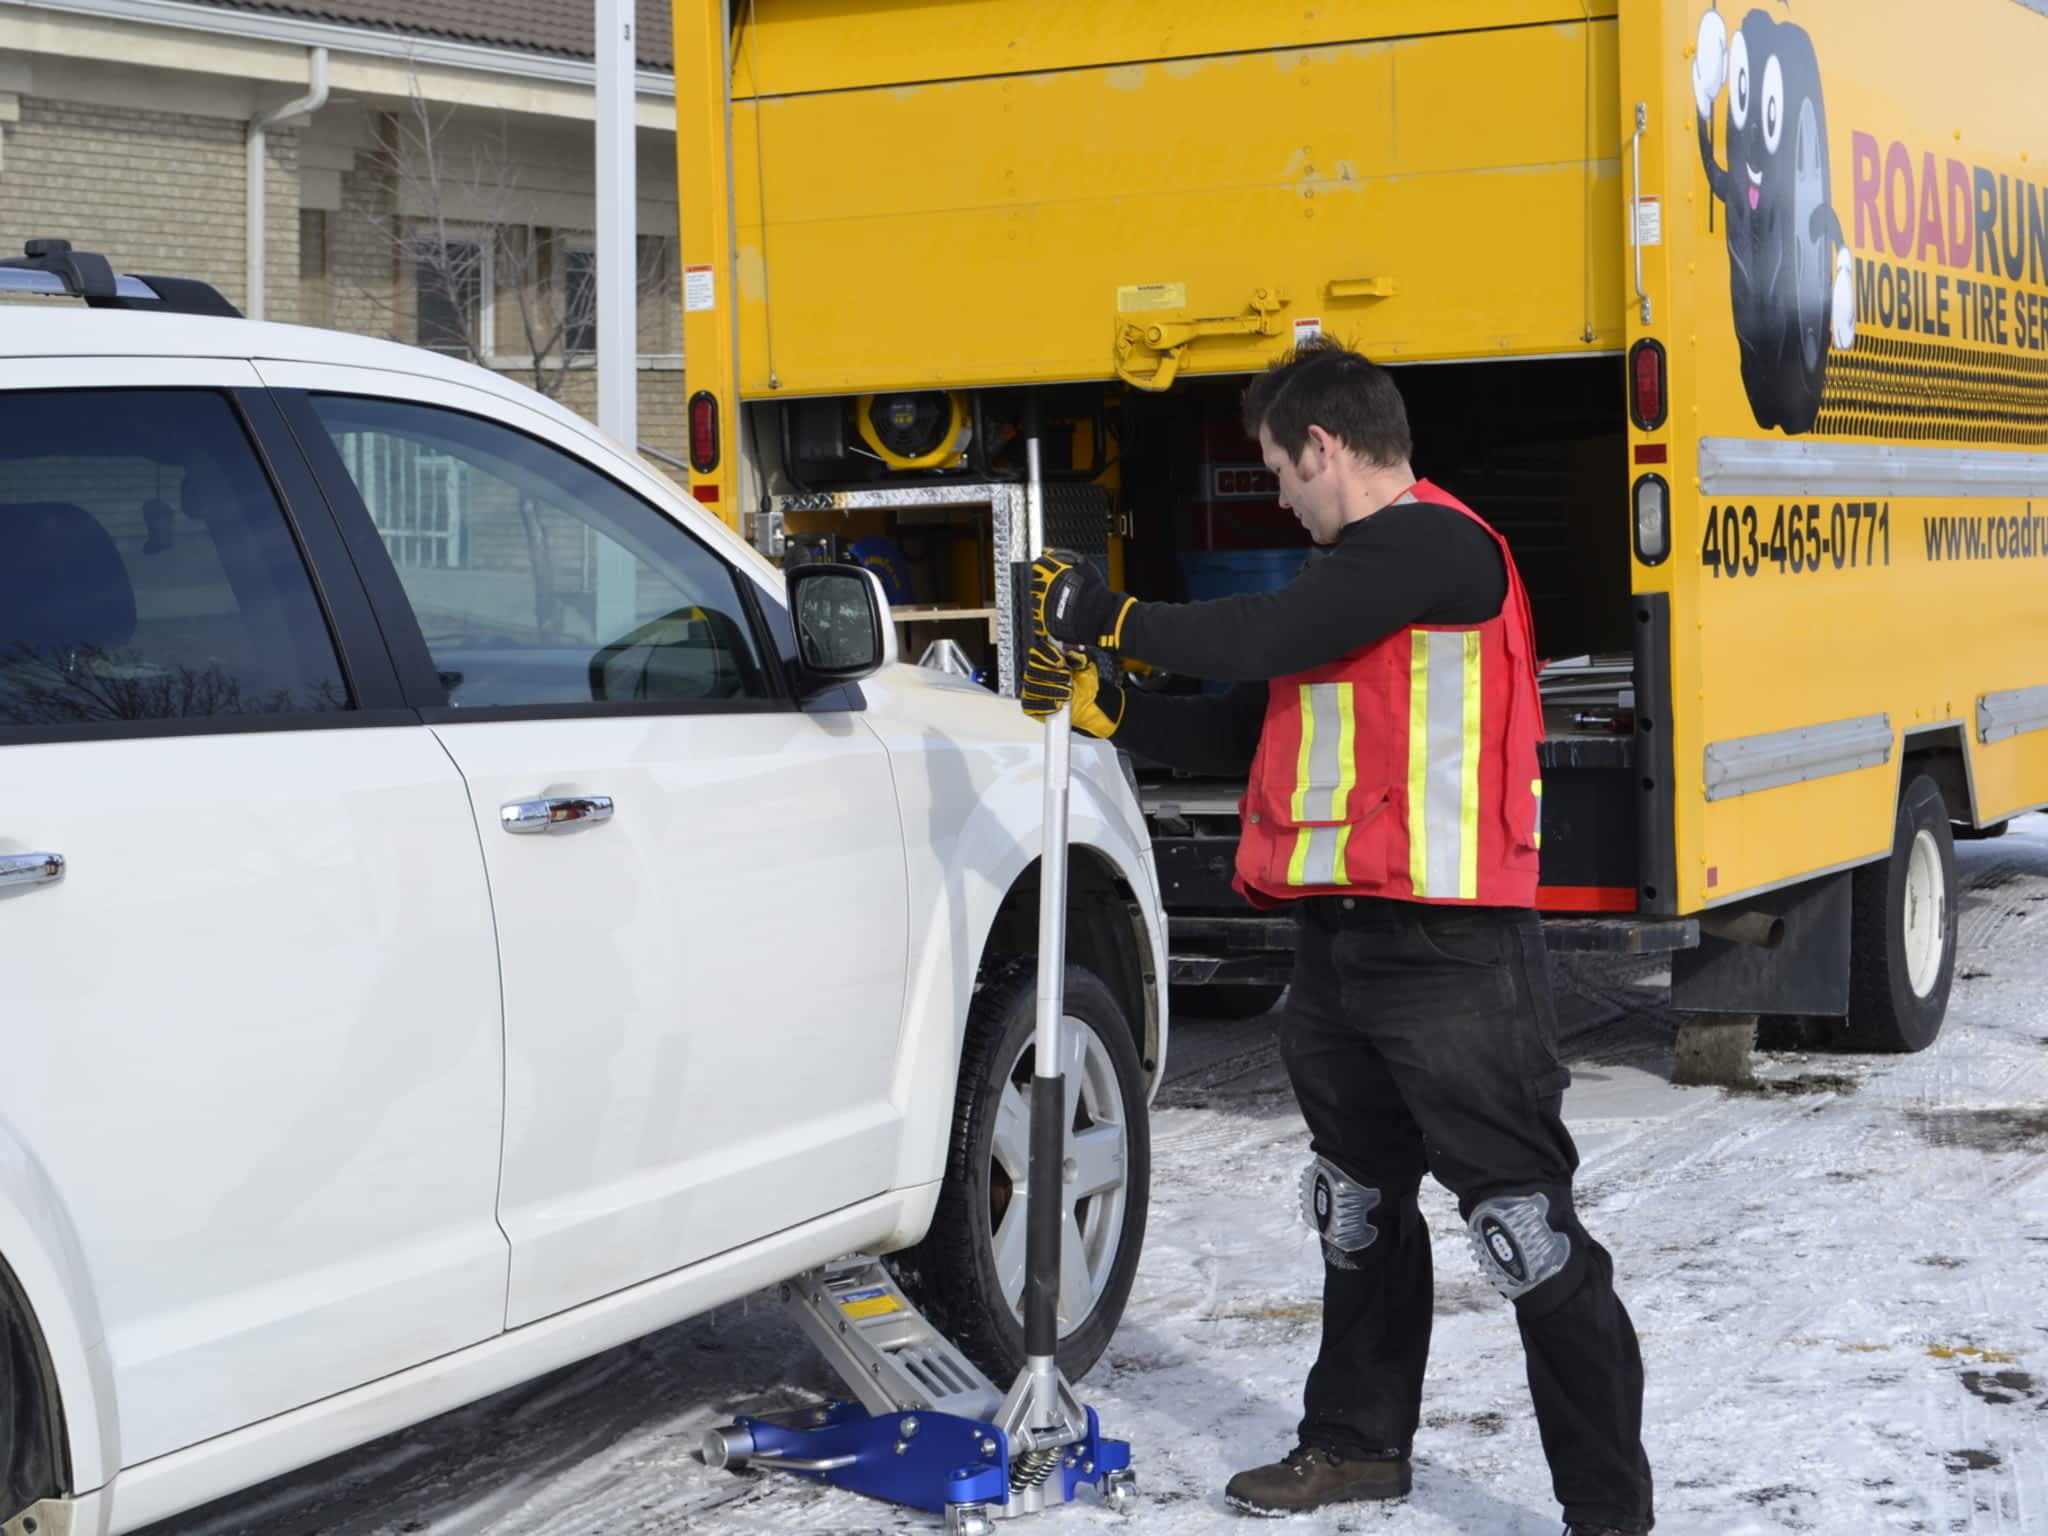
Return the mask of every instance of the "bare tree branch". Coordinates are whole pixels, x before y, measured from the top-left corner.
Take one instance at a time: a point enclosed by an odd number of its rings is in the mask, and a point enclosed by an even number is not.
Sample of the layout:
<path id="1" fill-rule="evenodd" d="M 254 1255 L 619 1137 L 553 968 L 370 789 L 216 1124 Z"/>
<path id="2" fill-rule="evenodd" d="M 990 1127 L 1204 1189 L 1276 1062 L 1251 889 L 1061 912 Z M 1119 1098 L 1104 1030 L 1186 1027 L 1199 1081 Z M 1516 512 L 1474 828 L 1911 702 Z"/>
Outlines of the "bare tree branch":
<path id="1" fill-rule="evenodd" d="M 595 272 L 579 282 L 570 278 L 577 233 L 532 224 L 506 115 L 500 114 L 495 133 L 468 140 L 456 130 L 456 107 L 430 104 L 415 78 L 405 108 L 370 118 L 371 152 L 391 191 L 392 207 L 372 222 L 392 257 L 397 279 L 395 295 L 360 292 L 379 309 L 411 324 L 418 341 L 490 368 L 515 358 L 518 376 L 545 396 L 559 398 L 573 369 L 589 365 L 595 324 Z M 636 306 L 674 301 L 678 285 L 671 238 L 636 239 Z"/>

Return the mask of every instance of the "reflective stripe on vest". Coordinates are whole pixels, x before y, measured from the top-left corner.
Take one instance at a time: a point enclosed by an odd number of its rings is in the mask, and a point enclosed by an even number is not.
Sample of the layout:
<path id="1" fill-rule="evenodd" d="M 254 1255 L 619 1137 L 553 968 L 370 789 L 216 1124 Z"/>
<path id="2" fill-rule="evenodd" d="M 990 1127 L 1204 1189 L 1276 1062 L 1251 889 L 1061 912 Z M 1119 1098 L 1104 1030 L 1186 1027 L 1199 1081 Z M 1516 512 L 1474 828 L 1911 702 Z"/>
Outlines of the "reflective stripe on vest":
<path id="1" fill-rule="evenodd" d="M 1475 900 L 1478 891 L 1480 730 L 1482 691 L 1482 643 L 1479 631 L 1418 630 L 1412 632 L 1408 782 L 1410 878 L 1416 897 Z"/>
<path id="2" fill-rule="evenodd" d="M 1325 886 L 1349 884 L 1345 868 L 1345 852 L 1351 829 L 1348 822 L 1349 802 L 1356 779 L 1354 684 L 1342 682 L 1299 686 L 1301 729 L 1292 812 L 1295 823 L 1331 822 L 1339 825 L 1300 825 L 1287 871 L 1290 886 Z"/>

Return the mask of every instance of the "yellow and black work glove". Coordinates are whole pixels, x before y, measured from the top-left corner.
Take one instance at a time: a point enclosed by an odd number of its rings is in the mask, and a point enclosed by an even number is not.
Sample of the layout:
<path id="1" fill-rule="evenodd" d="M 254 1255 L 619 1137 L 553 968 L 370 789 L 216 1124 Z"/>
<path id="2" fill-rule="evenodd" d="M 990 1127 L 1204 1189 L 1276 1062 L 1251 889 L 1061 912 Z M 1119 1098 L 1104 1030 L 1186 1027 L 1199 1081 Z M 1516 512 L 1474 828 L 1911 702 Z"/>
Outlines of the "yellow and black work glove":
<path id="1" fill-rule="evenodd" d="M 1040 640 L 1027 655 L 1021 677 L 1019 700 L 1026 714 L 1037 720 L 1050 717 L 1063 705 L 1071 706 L 1071 724 L 1091 735 L 1105 739 L 1112 736 L 1120 722 L 1125 702 L 1122 687 L 1104 680 L 1095 662 L 1083 651 L 1069 651 Z"/>
<path id="2" fill-rule="evenodd" d="M 1119 649 L 1123 623 L 1137 599 L 1111 589 L 1085 557 L 1068 551 L 1048 549 L 1031 564 L 1031 583 L 1034 638 L 1047 638 L 1068 646 L 1094 646 L 1109 650 Z"/>

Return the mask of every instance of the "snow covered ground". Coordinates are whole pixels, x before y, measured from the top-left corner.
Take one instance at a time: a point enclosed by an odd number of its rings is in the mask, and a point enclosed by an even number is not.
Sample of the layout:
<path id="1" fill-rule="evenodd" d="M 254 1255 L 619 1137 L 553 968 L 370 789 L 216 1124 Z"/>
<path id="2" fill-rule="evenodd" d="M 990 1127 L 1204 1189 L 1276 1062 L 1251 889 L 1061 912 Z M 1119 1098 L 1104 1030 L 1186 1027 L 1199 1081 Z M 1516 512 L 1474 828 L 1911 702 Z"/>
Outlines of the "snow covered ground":
<path id="1" fill-rule="evenodd" d="M 1959 846 L 1965 889 L 1959 976 L 1944 1037 L 1917 1058 L 1762 1055 L 1757 1090 L 1681 1089 L 1669 1085 L 1672 1022 L 1649 975 L 1578 963 L 1564 974 L 1576 1077 L 1566 1108 L 1583 1156 L 1579 1201 L 1588 1225 L 1615 1255 L 1618 1286 L 1640 1329 L 1648 1376 L 1646 1427 L 1663 1533 L 2048 1532 L 2048 818 L 2033 817 L 2001 840 Z M 708 1472 L 694 1455 L 702 1430 L 735 1412 L 784 1406 L 834 1388 L 776 1305 L 759 1299 L 653 1337 L 153 1531 L 151 1536 L 395 1536 L 552 1536 L 556 1531 L 753 1536 L 938 1530 L 937 1521 L 771 1474 Z M 1126 1322 L 1081 1394 L 1133 1448 L 1144 1499 L 1129 1525 L 1089 1501 L 1038 1517 L 1037 1530 L 1199 1536 L 1253 1531 L 1219 1497 L 1229 1471 L 1287 1448 L 1318 1326 L 1319 1258 L 1294 1209 L 1307 1138 L 1280 1076 L 1268 1026 L 1184 1021 L 1154 1121 L 1153 1219 Z M 1433 1186 L 1424 1191 L 1437 1245 L 1438 1309 L 1415 1492 L 1405 1503 L 1298 1516 L 1284 1531 L 1551 1536 L 1559 1525 L 1527 1400 L 1512 1314 L 1475 1272 L 1451 1201 Z"/>

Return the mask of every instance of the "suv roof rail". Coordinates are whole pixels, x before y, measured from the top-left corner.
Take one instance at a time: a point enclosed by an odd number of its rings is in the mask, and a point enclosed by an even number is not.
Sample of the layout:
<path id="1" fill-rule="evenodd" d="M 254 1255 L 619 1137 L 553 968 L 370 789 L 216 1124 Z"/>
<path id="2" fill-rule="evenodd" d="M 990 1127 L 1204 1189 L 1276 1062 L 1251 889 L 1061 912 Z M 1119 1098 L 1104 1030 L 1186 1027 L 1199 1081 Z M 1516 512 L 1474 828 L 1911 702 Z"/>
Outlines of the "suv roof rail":
<path id="1" fill-rule="evenodd" d="M 24 256 L 0 259 L 0 291 L 60 293 L 83 299 L 88 306 L 130 309 L 241 319 L 241 313 L 211 285 L 195 279 L 152 275 L 116 275 L 106 257 L 95 252 L 75 251 L 66 239 L 43 238 L 27 240 Z"/>

